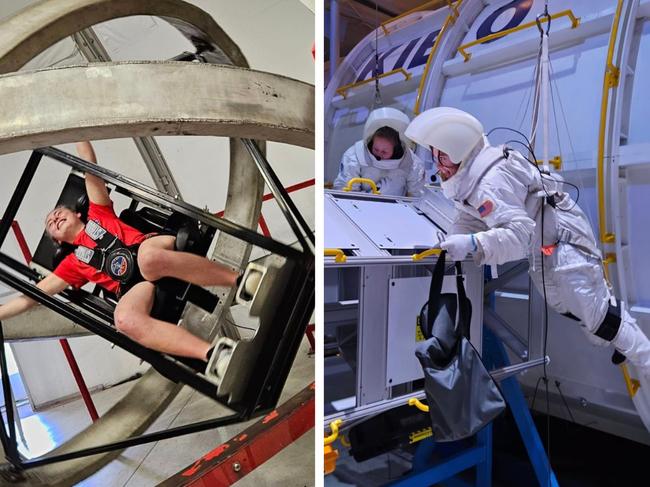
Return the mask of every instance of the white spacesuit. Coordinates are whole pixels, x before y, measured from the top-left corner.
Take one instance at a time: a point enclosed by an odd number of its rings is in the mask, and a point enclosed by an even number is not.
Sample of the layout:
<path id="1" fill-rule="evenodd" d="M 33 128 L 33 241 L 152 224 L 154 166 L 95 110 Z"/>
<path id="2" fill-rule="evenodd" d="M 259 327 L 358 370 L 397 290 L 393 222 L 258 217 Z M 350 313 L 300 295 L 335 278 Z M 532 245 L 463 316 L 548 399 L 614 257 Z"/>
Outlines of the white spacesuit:
<path id="1" fill-rule="evenodd" d="M 616 306 L 603 272 L 602 257 L 595 240 L 592 229 L 584 213 L 562 189 L 562 180 L 559 175 L 543 174 L 519 153 L 504 147 L 492 147 L 484 135 L 481 123 L 469 114 L 453 108 L 439 107 L 424 112 L 414 119 L 405 132 L 406 136 L 421 145 L 438 151 L 458 166 L 452 175 L 442 182 L 443 193 L 455 202 L 458 213 L 449 237 L 441 245 L 454 260 L 461 260 L 470 252 L 478 264 L 499 264 L 527 257 L 531 260 L 529 272 L 538 291 L 543 295 L 545 286 L 547 302 L 556 311 L 577 318 L 595 343 L 606 344 L 610 342 L 633 363 L 639 367 L 645 376 L 650 376 L 650 342 L 631 316 L 620 305 Z M 542 280 L 542 259 L 544 267 L 544 287 Z"/>
<path id="2" fill-rule="evenodd" d="M 359 177 L 373 180 L 381 194 L 394 196 L 417 195 L 422 191 L 424 184 L 424 165 L 420 158 L 416 156 L 410 148 L 408 141 L 404 137 L 404 131 L 409 123 L 409 118 L 399 110 L 388 107 L 373 110 L 365 123 L 363 139 L 358 141 L 344 153 L 340 164 L 339 173 L 333 184 L 334 189 L 342 189 L 350 179 Z M 379 159 L 371 152 L 375 132 L 383 127 L 389 127 L 399 134 L 401 149 L 397 158 Z M 365 184 L 356 184 L 351 188 L 356 191 L 370 192 L 370 187 Z"/>

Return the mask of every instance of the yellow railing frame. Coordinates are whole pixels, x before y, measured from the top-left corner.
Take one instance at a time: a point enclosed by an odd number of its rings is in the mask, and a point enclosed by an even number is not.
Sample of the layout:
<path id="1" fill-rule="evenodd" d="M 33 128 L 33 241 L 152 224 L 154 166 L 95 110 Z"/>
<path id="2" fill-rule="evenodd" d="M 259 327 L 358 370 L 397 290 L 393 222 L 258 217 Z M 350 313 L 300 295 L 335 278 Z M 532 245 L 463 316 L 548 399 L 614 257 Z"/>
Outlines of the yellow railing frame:
<path id="1" fill-rule="evenodd" d="M 465 62 L 469 61 L 471 57 L 471 54 L 466 52 L 466 49 L 483 43 L 489 41 L 503 37 L 515 32 L 521 31 L 537 25 L 537 21 L 532 21 L 513 28 L 491 34 L 476 40 L 460 46 L 457 51 L 464 57 Z M 553 20 L 563 17 L 569 17 L 572 24 L 572 28 L 577 28 L 580 22 L 580 18 L 576 17 L 571 10 L 565 10 L 560 12 L 550 15 L 550 19 Z M 548 22 L 549 18 L 547 17 L 540 20 L 541 23 Z"/>
<path id="2" fill-rule="evenodd" d="M 411 74 L 402 67 L 398 68 L 371 78 L 357 82 L 348 84 L 340 87 L 335 92 L 345 99 L 347 98 L 347 92 L 350 90 L 374 81 L 398 73 L 403 75 L 405 79 L 404 81 L 408 81 L 411 77 Z"/>
<path id="3" fill-rule="evenodd" d="M 432 427 L 428 427 L 421 430 L 415 431 L 409 434 L 409 444 L 413 444 L 423 440 L 432 436 Z"/>
<path id="4" fill-rule="evenodd" d="M 412 256 L 412 260 L 414 261 L 418 261 L 430 256 L 435 255 L 439 255 L 442 251 L 442 249 L 438 248 L 433 248 L 426 250 L 417 254 L 413 254 Z"/>
<path id="5" fill-rule="evenodd" d="M 623 0 L 618 0 L 610 37 L 606 62 L 606 67 L 604 76 L 601 101 L 600 122 L 598 142 L 597 163 L 598 206 L 599 222 L 599 235 L 602 243 L 615 243 L 615 234 L 607 232 L 606 225 L 606 216 L 604 170 L 604 158 L 605 136 L 607 121 L 609 90 L 618 85 L 618 81 L 620 69 L 612 64 L 614 51 L 623 4 Z M 604 260 L 606 278 L 607 277 L 609 281 L 608 272 L 608 264 L 611 263 Z"/>
<path id="6" fill-rule="evenodd" d="M 630 375 L 626 364 L 621 364 L 621 368 L 623 372 L 627 390 L 630 397 L 633 398 L 636 394 L 640 387 L 640 383 L 637 379 L 632 379 Z"/>
<path id="7" fill-rule="evenodd" d="M 352 190 L 353 184 L 366 184 L 370 186 L 373 194 L 379 195 L 380 193 L 377 188 L 376 183 L 372 179 L 364 178 L 351 178 L 347 183 L 341 190 L 348 192 Z"/>
<path id="8" fill-rule="evenodd" d="M 459 15 L 458 8 L 463 0 L 458 0 L 455 4 L 448 2 L 451 12 L 445 20 L 431 49 L 421 77 L 417 92 L 416 99 L 413 111 L 416 116 L 420 113 L 421 97 L 424 87 L 426 79 L 429 73 L 431 62 L 434 57 L 443 36 L 446 33 L 449 26 L 453 24 Z"/>
<path id="9" fill-rule="evenodd" d="M 339 432 L 339 428 L 342 424 L 342 420 L 338 419 L 330 423 L 331 434 L 328 436 L 324 438 L 324 446 L 327 446 L 333 443 L 338 438 Z"/>
<path id="10" fill-rule="evenodd" d="M 331 256 L 335 257 L 335 262 L 340 263 L 344 263 L 347 261 L 347 257 L 341 249 L 325 248 L 324 251 L 324 256 Z"/>
<path id="11" fill-rule="evenodd" d="M 428 9 L 430 7 L 438 8 L 440 6 L 447 4 L 450 8 L 455 9 L 452 0 L 431 0 L 421 5 L 407 11 L 395 17 L 389 19 L 381 23 L 380 26 L 386 36 L 391 35 L 386 26 L 398 20 L 411 14 L 419 11 Z M 456 13 L 457 16 L 457 10 Z"/>
<path id="12" fill-rule="evenodd" d="M 560 155 L 559 155 L 549 160 L 548 163 L 555 168 L 556 171 L 560 171 L 562 166 L 562 159 Z M 540 160 L 536 160 L 537 165 L 540 165 L 544 162 Z"/>
<path id="13" fill-rule="evenodd" d="M 623 4 L 623 0 L 618 0 L 617 6 L 614 17 L 608 46 L 601 101 L 600 122 L 598 142 L 597 167 L 598 206 L 599 226 L 599 236 L 602 243 L 613 244 L 617 237 L 606 229 L 606 210 L 604 188 L 605 184 L 604 177 L 604 158 L 605 136 L 607 121 L 609 90 L 617 86 L 619 81 L 620 69 L 612 63 Z M 627 366 L 623 363 L 621 367 L 629 396 L 633 398 L 640 386 L 639 380 L 631 379 Z M 606 280 L 610 282 L 609 265 L 616 262 L 616 253 L 606 253 L 603 262 L 604 272 Z"/>
<path id="14" fill-rule="evenodd" d="M 418 409 L 423 412 L 429 412 L 429 406 L 424 404 L 416 398 L 411 398 L 407 401 L 409 406 L 414 406 Z"/>

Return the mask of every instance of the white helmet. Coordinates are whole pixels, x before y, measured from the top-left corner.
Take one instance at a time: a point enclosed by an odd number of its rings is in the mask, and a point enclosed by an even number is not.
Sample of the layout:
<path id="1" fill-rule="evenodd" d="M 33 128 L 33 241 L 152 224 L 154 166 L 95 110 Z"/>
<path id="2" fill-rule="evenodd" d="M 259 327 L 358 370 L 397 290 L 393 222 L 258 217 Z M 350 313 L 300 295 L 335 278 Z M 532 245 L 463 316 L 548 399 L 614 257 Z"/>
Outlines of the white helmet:
<path id="1" fill-rule="evenodd" d="M 459 109 L 448 107 L 437 107 L 423 112 L 412 121 L 405 131 L 406 137 L 427 148 L 432 147 L 446 153 L 454 164 L 459 164 L 465 160 L 483 136 L 483 126 L 475 117 Z"/>
<path id="2" fill-rule="evenodd" d="M 404 138 L 404 132 L 409 124 L 410 120 L 408 116 L 399 110 L 389 107 L 382 107 L 372 111 L 368 117 L 364 126 L 363 137 L 366 142 L 367 143 L 377 130 L 386 126 L 391 128 L 398 132 L 401 143 L 409 142 Z"/>

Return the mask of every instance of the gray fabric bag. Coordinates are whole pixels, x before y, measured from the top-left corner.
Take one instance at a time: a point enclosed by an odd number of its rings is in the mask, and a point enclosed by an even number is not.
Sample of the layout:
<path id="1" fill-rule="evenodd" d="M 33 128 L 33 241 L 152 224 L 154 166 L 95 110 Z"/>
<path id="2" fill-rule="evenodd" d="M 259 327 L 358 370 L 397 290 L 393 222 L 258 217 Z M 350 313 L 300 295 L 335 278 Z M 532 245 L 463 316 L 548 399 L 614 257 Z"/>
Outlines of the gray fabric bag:
<path id="1" fill-rule="evenodd" d="M 428 301 L 422 309 L 420 315 L 420 324 L 426 339 L 417 346 L 416 355 L 423 369 L 425 380 L 424 386 L 432 425 L 433 438 L 439 442 L 459 440 L 471 436 L 498 416 L 505 408 L 505 402 L 497 386 L 485 368 L 478 353 L 469 341 L 471 314 L 471 304 L 465 293 L 460 263 L 455 263 L 456 270 L 457 294 L 440 294 L 445 271 L 445 254 L 443 250 L 434 268 Z"/>

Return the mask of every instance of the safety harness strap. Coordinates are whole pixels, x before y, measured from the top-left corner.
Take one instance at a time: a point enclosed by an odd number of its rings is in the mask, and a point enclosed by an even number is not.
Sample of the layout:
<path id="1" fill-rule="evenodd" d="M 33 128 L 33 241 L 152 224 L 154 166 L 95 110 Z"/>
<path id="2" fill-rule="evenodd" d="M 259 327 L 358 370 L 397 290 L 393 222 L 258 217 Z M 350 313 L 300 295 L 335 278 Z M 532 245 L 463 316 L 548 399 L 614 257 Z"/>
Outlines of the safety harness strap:
<path id="1" fill-rule="evenodd" d="M 75 250 L 75 256 L 81 261 L 107 274 L 114 280 L 124 284 L 130 283 L 133 279 L 139 275 L 137 271 L 137 246 L 127 246 L 116 236 L 110 233 L 97 222 L 93 220 L 89 220 L 85 227 L 84 231 L 92 240 L 96 242 L 96 247 L 92 249 L 80 245 Z"/>
<path id="2" fill-rule="evenodd" d="M 610 305 L 607 313 L 603 321 L 594 334 L 603 339 L 611 342 L 617 336 L 621 323 L 620 308 L 614 307 Z"/>
<path id="3" fill-rule="evenodd" d="M 594 333 L 594 335 L 611 342 L 616 336 L 621 325 L 620 308 L 609 305 L 607 313 L 603 321 Z M 580 321 L 579 318 L 569 312 L 562 314 L 564 316 L 575 321 Z"/>

